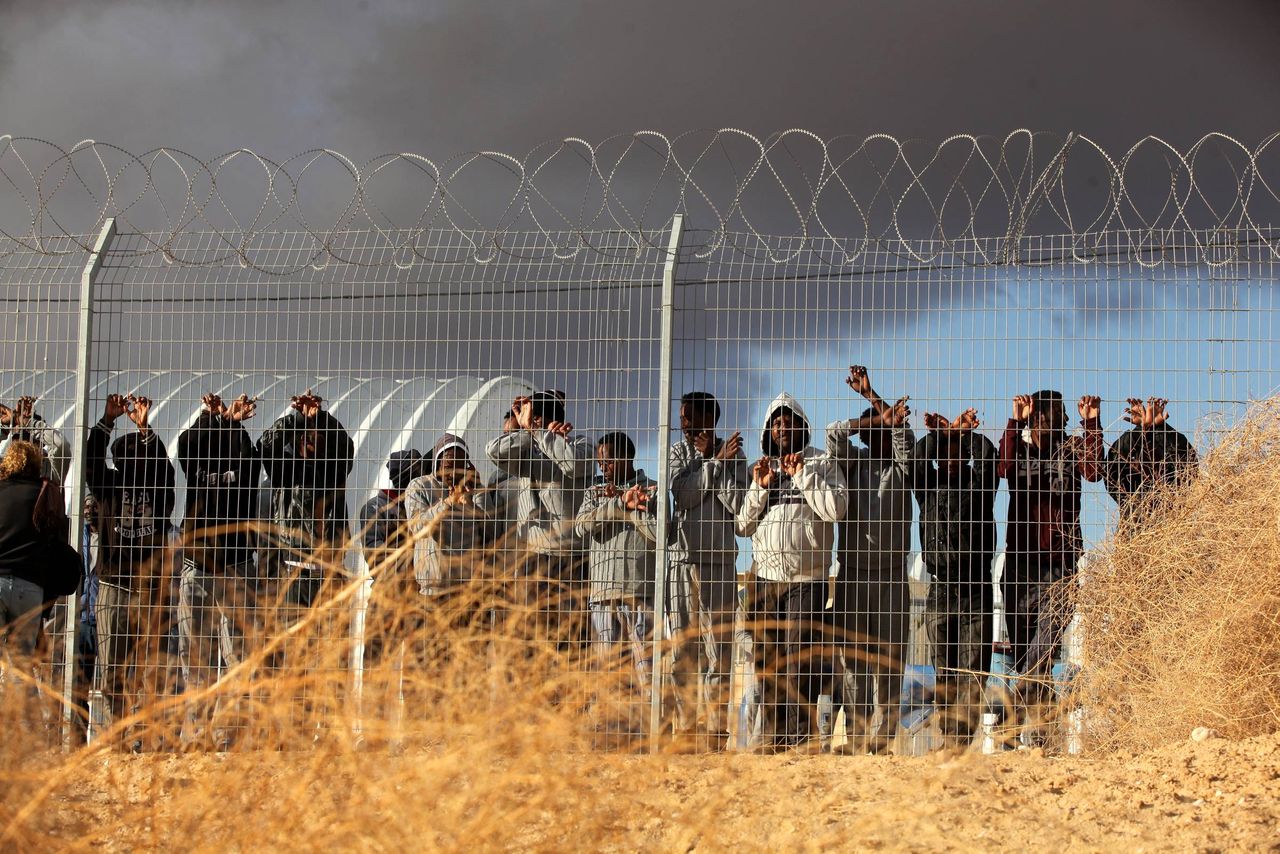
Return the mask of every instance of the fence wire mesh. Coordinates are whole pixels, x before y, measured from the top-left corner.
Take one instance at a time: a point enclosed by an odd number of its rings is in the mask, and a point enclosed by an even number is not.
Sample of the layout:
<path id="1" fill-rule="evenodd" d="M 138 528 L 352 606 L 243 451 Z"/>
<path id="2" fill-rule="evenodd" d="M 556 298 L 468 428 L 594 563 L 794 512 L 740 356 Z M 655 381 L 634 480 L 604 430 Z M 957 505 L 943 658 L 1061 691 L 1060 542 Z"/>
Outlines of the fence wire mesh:
<path id="1" fill-rule="evenodd" d="M 528 703 L 567 714 L 596 747 L 921 752 L 935 747 L 1047 742 L 1074 750 L 1089 717 L 1068 691 L 1089 647 L 1072 622 L 1074 588 L 1088 580 L 1087 556 L 1110 535 L 1142 522 L 1149 496 L 1185 482 L 1218 433 L 1274 391 L 1275 194 L 1264 175 L 1271 139 L 1252 149 L 1215 134 L 1183 153 L 1150 139 L 1115 159 L 1084 137 L 953 138 L 923 158 L 887 137 L 846 144 L 792 131 L 765 140 L 728 131 L 673 140 L 641 134 L 592 147 L 573 139 L 521 159 L 485 152 L 439 165 L 404 154 L 358 166 L 329 151 L 275 163 L 243 151 L 205 163 L 165 149 L 138 157 L 94 142 L 68 150 L 6 137 L 0 167 L 10 186 L 0 265 L 5 301 L 5 436 L 36 441 L 73 510 L 91 498 L 95 507 L 71 518 L 88 573 L 82 591 L 7 636 L 53 687 L 28 716 L 60 734 L 59 690 L 71 684 L 70 737 L 103 736 L 139 750 L 295 746 L 337 737 L 397 745 L 474 725 L 500 726 Z M 5 621 L 29 610 L 29 575 L 10 562 Z M 90 272 L 91 235 L 111 216 L 117 231 Z M 350 198 L 311 176 L 334 166 L 354 190 Z M 1212 195 L 1208 174 L 1232 174 L 1234 199 Z M 791 215 L 792 234 L 761 231 L 779 209 Z M 626 173 L 643 154 L 658 163 L 647 182 Z M 503 198 L 486 227 L 482 201 Z M 267 186 L 246 203 L 243 186 Z"/>

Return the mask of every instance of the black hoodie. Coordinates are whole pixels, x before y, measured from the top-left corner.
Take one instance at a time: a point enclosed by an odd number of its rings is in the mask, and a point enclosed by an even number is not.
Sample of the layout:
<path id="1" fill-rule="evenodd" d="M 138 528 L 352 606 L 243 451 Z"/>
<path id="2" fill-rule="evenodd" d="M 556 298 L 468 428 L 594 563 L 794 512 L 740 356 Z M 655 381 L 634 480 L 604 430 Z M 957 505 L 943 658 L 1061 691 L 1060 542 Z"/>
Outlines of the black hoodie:
<path id="1" fill-rule="evenodd" d="M 255 539 L 249 527 L 257 519 L 257 500 L 260 465 L 258 453 L 243 424 L 205 411 L 200 414 L 193 425 L 180 435 L 177 448 L 178 458 L 187 482 L 182 530 L 186 556 L 205 569 L 219 570 L 229 565 L 242 564 L 251 561 Z M 204 534 L 208 528 L 231 528 L 225 532 Z"/>
<path id="2" fill-rule="evenodd" d="M 997 451 L 992 442 L 980 433 L 968 432 L 961 434 L 959 452 L 964 464 L 954 477 L 949 477 L 934 465 L 938 455 L 938 434 L 931 431 L 916 443 L 911 453 L 912 487 L 920 509 L 919 524 L 923 558 L 931 573 L 941 581 L 968 582 L 989 581 L 990 566 L 996 547 L 996 527 L 994 519 L 994 504 L 999 484 Z"/>
<path id="3" fill-rule="evenodd" d="M 341 547 L 348 538 L 348 515 L 345 495 L 348 477 L 354 462 L 354 443 L 340 421 L 330 413 L 322 410 L 311 423 L 300 412 L 292 411 L 275 422 L 261 437 L 258 444 L 259 455 L 271 482 L 271 515 L 277 529 L 277 535 L 286 547 L 306 554 L 321 546 Z M 315 456 L 304 458 L 297 453 L 302 434 L 310 429 L 316 430 L 318 438 Z"/>
<path id="4" fill-rule="evenodd" d="M 176 475 L 164 444 L 155 431 L 129 433 L 117 439 L 111 448 L 114 468 L 107 465 L 106 452 L 113 425 L 104 418 L 90 429 L 86 447 L 86 473 L 88 488 L 98 500 L 100 543 L 99 576 L 104 581 L 143 575 L 158 576 L 158 567 L 147 566 L 154 552 L 165 547 L 168 541 L 170 518 L 174 507 Z"/>

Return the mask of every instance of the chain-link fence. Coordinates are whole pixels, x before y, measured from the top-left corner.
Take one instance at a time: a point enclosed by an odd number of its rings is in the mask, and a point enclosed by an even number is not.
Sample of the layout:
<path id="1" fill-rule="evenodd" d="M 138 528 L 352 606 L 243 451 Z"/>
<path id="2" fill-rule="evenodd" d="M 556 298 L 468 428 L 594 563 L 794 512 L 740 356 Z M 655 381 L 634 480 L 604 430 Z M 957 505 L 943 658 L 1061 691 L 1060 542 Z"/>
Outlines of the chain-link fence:
<path id="1" fill-rule="evenodd" d="M 1271 350 L 1278 243 L 1269 218 L 1277 199 L 1262 169 L 1271 141 L 1251 150 L 1214 136 L 1183 153 L 1160 147 L 1169 187 L 1143 176 L 1150 142 L 1114 159 L 1084 138 L 950 139 L 922 161 L 882 137 L 844 146 L 793 131 L 765 141 L 724 132 L 672 141 L 642 134 L 592 147 L 572 141 L 523 160 L 482 153 L 441 166 L 403 155 L 358 167 L 327 151 L 276 164 L 242 151 L 204 164 L 170 151 L 137 156 L 93 144 L 64 153 L 9 141 L 0 163 L 32 226 L 1 238 L 7 434 L 45 449 L 45 475 L 64 485 L 72 534 L 88 571 L 79 593 L 46 610 L 43 628 L 11 632 L 71 703 L 40 706 L 48 727 L 107 733 L 134 747 L 266 746 L 327 738 L 338 728 L 369 740 L 438 735 L 451 689 L 500 715 L 516 695 L 571 714 L 598 746 L 918 752 L 945 744 L 1075 741 L 1088 712 L 1068 703 L 1067 724 L 1046 725 L 1037 710 L 1058 708 L 1089 646 L 1071 627 L 1071 596 L 1090 548 L 1143 515 L 1148 497 L 1194 478 L 1197 454 L 1277 383 Z M 480 185 L 461 195 L 478 164 L 497 167 L 517 188 L 507 196 Z M 335 184 L 306 176 L 335 163 L 356 189 L 348 203 L 325 195 Z M 626 174 L 644 152 L 662 164 L 647 183 Z M 792 234 L 761 231 L 778 210 L 792 213 Z M 244 201 L 252 176 L 233 172 L 247 161 L 267 189 Z M 404 169 L 430 187 L 427 204 L 413 197 Z M 1217 172 L 1233 175 L 1224 204 L 1213 196 Z M 321 230 L 304 202 L 335 213 Z M 42 581 L 14 562 L 7 575 Z"/>

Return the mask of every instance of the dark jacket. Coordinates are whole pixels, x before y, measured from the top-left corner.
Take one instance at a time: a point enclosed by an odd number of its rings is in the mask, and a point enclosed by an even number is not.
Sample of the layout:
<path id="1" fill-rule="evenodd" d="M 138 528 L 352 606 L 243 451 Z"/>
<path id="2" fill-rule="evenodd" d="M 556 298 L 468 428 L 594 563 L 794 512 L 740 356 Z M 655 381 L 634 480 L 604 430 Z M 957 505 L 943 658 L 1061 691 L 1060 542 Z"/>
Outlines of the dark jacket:
<path id="1" fill-rule="evenodd" d="M 1072 570 L 1083 549 L 1083 536 L 1079 521 L 1082 480 L 1096 482 L 1102 478 L 1104 446 L 1101 430 L 1096 421 L 1084 423 L 1084 435 L 1065 437 L 1047 452 L 1022 439 L 1023 423 L 1010 418 L 1001 440 L 999 474 L 1008 481 L 1010 498 L 1006 547 L 1006 565 L 1015 573 L 1032 568 L 1063 567 Z"/>
<path id="2" fill-rule="evenodd" d="M 999 483 L 996 448 L 990 440 L 978 433 L 966 432 L 959 438 L 961 458 L 967 462 L 954 478 L 943 474 L 935 464 L 938 453 L 938 433 L 931 431 L 914 445 L 911 454 L 912 489 L 919 507 L 920 536 L 923 559 L 936 579 L 943 582 L 985 581 L 996 547 L 996 527 L 994 519 L 994 505 Z"/>
<path id="3" fill-rule="evenodd" d="M 1183 484 L 1193 476 L 1198 462 L 1197 453 L 1187 437 L 1165 424 L 1147 429 L 1133 429 L 1121 435 L 1111 447 L 1108 453 L 1104 472 L 1106 487 L 1125 515 L 1131 514 L 1146 496 L 1159 486 Z"/>
<path id="4" fill-rule="evenodd" d="M 255 538 L 250 527 L 258 516 L 257 499 L 260 464 L 257 450 L 243 424 L 203 411 L 193 425 L 180 435 L 177 448 L 178 458 L 187 482 L 184 518 L 181 526 L 186 557 L 205 569 L 214 570 L 251 561 Z M 224 528 L 237 526 L 223 533 L 203 533 L 207 528 Z"/>
<path id="5" fill-rule="evenodd" d="M 54 565 L 80 560 L 74 549 L 67 541 L 38 532 L 32 518 L 42 484 L 40 479 L 16 473 L 11 474 L 0 469 L 0 576 L 16 577 L 43 587 L 48 569 Z"/>
<path id="6" fill-rule="evenodd" d="M 271 484 L 271 519 L 274 524 L 276 544 L 293 551 L 297 559 L 319 547 L 342 547 L 348 537 L 348 510 L 345 497 L 347 481 L 354 461 L 354 443 L 340 421 L 329 412 L 320 411 L 312 424 L 299 412 L 292 411 L 276 421 L 259 439 L 258 452 Z M 318 437 L 315 455 L 306 459 L 297 454 L 302 434 L 309 429 L 317 429 Z"/>
<path id="7" fill-rule="evenodd" d="M 154 553 L 165 549 L 169 542 L 170 519 L 175 503 L 175 471 L 163 442 L 155 432 L 125 434 L 112 447 L 114 467 L 106 465 L 107 448 L 113 426 L 103 418 L 90 429 L 86 447 L 86 474 L 88 488 L 99 501 L 98 529 L 100 533 L 99 577 L 106 582 L 127 577 L 148 576 L 156 579 L 165 569 L 162 561 L 150 563 Z"/>

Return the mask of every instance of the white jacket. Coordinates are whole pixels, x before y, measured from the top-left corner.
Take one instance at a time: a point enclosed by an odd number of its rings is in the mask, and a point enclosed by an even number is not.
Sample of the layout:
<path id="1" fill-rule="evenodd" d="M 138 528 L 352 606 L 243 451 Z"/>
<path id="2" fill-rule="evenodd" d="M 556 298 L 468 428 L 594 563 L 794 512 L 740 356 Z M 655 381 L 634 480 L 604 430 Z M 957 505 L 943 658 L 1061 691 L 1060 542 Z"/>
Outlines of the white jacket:
<path id="1" fill-rule="evenodd" d="M 839 571 L 832 559 L 836 524 L 846 513 L 848 496 L 844 475 L 838 463 L 828 455 L 809 445 L 810 429 L 807 417 L 796 400 L 784 391 L 768 407 L 761 438 L 761 447 L 775 473 L 774 485 L 767 490 L 752 480 L 736 518 L 736 528 L 738 535 L 751 537 L 754 573 L 763 580 L 780 582 L 818 581 Z M 769 434 L 769 424 L 774 413 L 781 407 L 789 408 L 802 423 L 803 468 L 792 478 L 783 478 L 774 444 Z"/>

